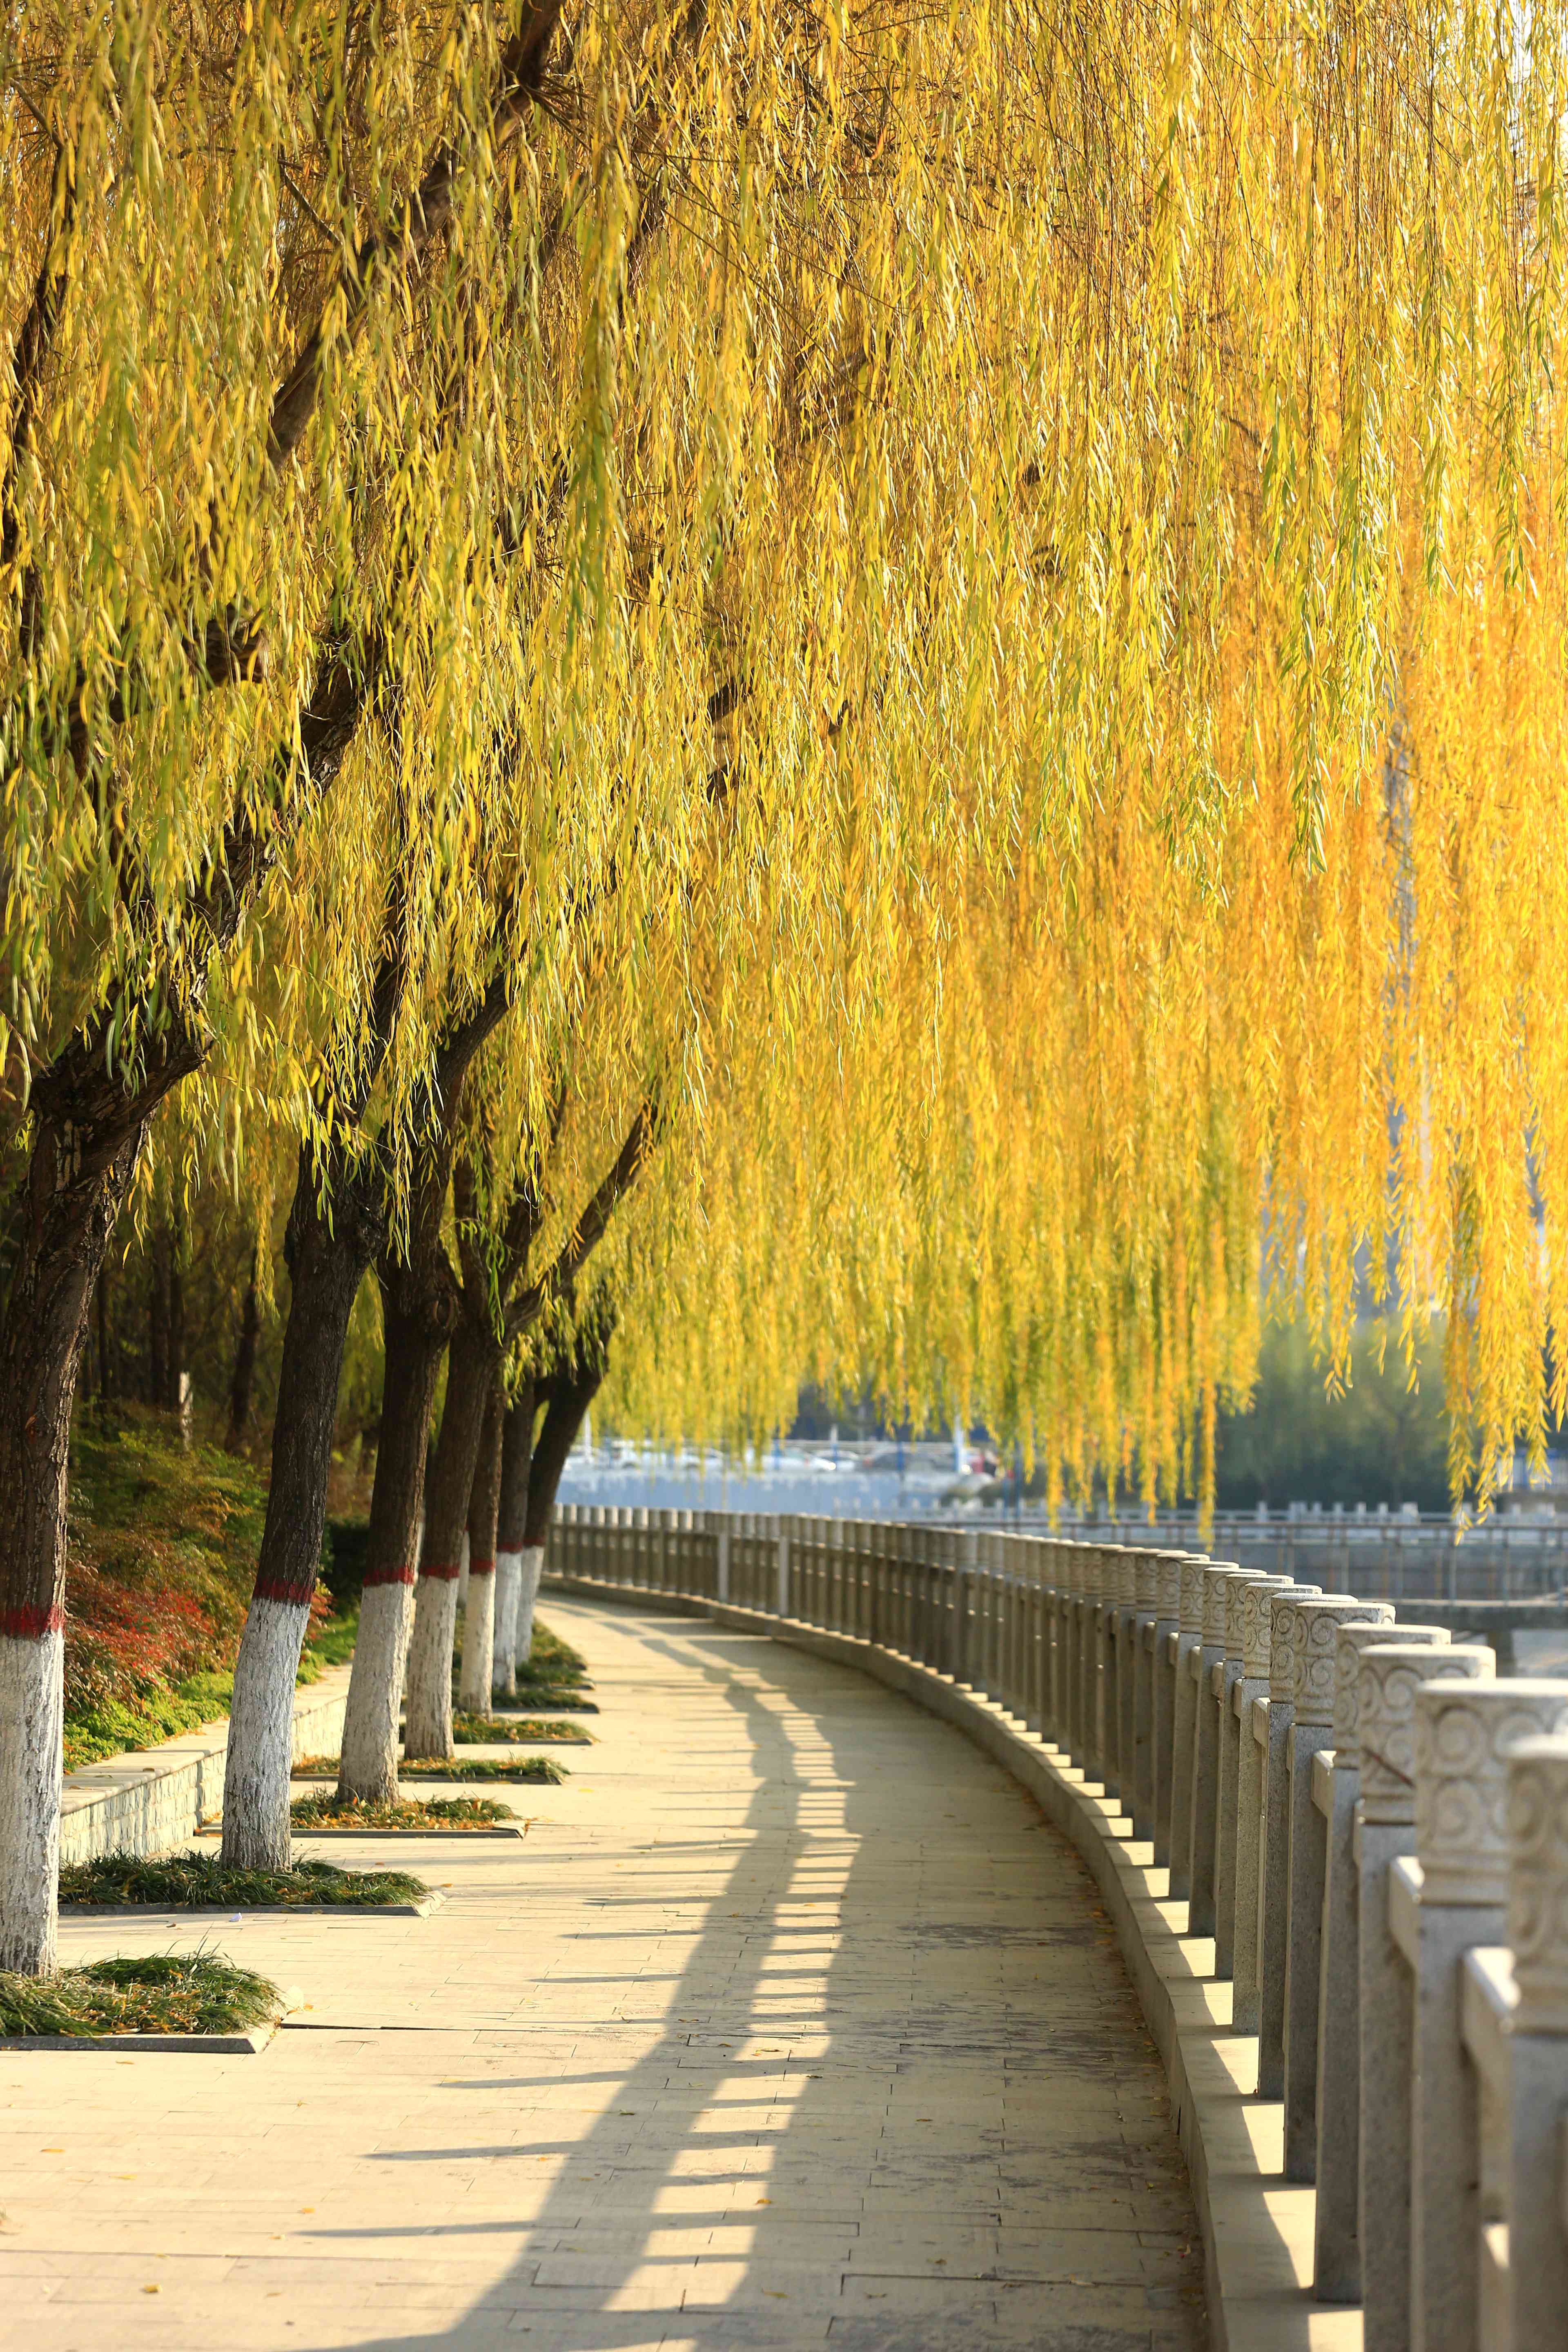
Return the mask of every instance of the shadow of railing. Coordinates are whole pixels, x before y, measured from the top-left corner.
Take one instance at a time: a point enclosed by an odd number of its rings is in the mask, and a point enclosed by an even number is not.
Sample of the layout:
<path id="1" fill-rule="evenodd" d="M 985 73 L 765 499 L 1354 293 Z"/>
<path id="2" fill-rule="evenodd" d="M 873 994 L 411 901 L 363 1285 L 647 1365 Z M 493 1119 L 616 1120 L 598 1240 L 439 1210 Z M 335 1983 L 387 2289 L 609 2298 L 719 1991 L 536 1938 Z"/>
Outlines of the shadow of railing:
<path id="1" fill-rule="evenodd" d="M 644 1619 L 636 1627 L 646 1654 L 700 1677 L 742 1727 L 731 1772 L 755 1771 L 758 1783 L 723 1833 L 733 1842 L 680 1966 L 656 1976 L 665 2016 L 627 2066 L 538 2067 L 475 2078 L 475 2092 L 604 2088 L 585 2131 L 532 2134 L 517 2143 L 388 2150 L 389 2167 L 488 2160 L 556 2167 L 542 2200 L 520 2188 L 518 2215 L 319 2232 L 319 2242 L 387 2246 L 526 2233 L 527 2247 L 456 2322 L 365 2339 L 365 2352 L 544 2338 L 554 2352 L 623 2352 L 655 2343 L 845 2347 L 861 2352 L 1020 2340 L 1199 2344 L 1203 2331 L 1191 2207 L 1152 2048 L 1091 1885 L 1021 1791 L 952 1731 L 896 1706 L 859 1677 L 745 1634 Z M 576 1937 L 603 1947 L 646 1932 L 613 1922 L 664 1897 L 605 1895 L 605 1923 Z M 679 1866 L 685 1902 L 713 1845 L 672 1837 L 648 1859 Z M 898 1779 L 911 1734 L 938 1742 L 949 1777 Z M 952 1872 L 964 1916 L 917 1885 L 920 1872 Z M 588 1987 L 626 1981 L 613 1966 L 574 1979 Z M 1054 1851 L 1053 1895 L 1042 1893 L 1042 1838 Z M 998 1790 L 1013 1805 L 1007 1834 L 997 1838 Z"/>

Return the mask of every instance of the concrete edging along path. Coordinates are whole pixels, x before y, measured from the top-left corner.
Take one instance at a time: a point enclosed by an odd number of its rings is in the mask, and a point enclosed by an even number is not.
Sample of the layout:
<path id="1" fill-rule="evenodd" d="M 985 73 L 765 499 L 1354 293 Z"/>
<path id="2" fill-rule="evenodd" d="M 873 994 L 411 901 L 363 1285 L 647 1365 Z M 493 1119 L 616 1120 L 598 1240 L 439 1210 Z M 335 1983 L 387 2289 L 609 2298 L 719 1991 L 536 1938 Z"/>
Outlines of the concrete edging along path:
<path id="1" fill-rule="evenodd" d="M 1174 1922 L 1186 1909 L 1157 1894 L 1151 1846 L 1133 1847 L 1129 1822 L 1037 1737 L 967 1687 L 877 1644 L 743 1608 L 546 1573 L 544 1586 L 568 1596 L 692 1617 L 768 1636 L 827 1660 L 854 1666 L 960 1728 L 1026 1788 L 1086 1862 L 1112 1920 L 1132 1982 L 1166 2073 L 1203 2237 L 1210 2326 L 1216 2352 L 1361 2352 L 1363 2326 L 1360 2308 L 1324 2306 L 1311 2297 L 1315 2192 L 1283 2181 L 1283 2106 L 1256 2096 L 1256 2040 L 1229 2032 L 1230 1987 L 1209 1980 L 1213 1939 L 1184 1937 Z"/>

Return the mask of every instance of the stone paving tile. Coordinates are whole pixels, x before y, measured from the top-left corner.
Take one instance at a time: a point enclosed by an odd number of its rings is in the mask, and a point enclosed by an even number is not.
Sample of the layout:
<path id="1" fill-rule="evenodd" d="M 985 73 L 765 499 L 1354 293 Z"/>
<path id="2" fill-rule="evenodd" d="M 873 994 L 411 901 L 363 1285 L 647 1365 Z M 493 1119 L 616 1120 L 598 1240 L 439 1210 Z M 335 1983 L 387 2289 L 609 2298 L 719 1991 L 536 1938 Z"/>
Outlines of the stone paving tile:
<path id="1" fill-rule="evenodd" d="M 563 1787 L 516 1792 L 525 1840 L 395 1847 L 396 1858 L 449 1891 L 428 1920 L 69 1920 L 66 1957 L 211 1944 L 302 1990 L 308 2008 L 259 2060 L 0 2054 L 0 2346 L 4 2352 L 974 2352 L 1028 2344 L 1059 2352 L 1198 2352 L 1205 2336 L 1196 2228 L 1158 2063 L 1087 1874 L 1016 1786 L 955 1732 L 849 1672 L 744 1634 L 554 1601 L 550 1615 L 589 1655 L 603 1711 Z M 393 1859 L 393 1840 L 355 1846 L 361 1866 Z"/>

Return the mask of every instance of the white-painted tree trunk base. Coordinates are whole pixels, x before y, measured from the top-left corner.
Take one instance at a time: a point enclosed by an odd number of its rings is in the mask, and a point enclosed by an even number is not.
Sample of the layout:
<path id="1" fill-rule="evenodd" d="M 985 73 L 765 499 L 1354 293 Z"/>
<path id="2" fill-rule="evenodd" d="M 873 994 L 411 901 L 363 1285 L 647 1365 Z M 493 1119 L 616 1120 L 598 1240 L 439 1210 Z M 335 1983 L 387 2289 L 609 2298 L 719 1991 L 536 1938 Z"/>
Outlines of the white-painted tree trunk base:
<path id="1" fill-rule="evenodd" d="M 226 1762 L 222 1853 L 225 1864 L 242 1868 L 288 1869 L 290 1859 L 289 1807 L 293 1703 L 299 1664 L 309 1615 L 308 1604 L 263 1598 L 251 1601 L 236 1664 Z"/>
<path id="2" fill-rule="evenodd" d="M 397 1743 L 404 1670 L 414 1614 L 414 1586 L 408 1581 L 370 1584 L 363 1591 L 345 1712 L 338 1784 L 339 1795 L 377 1804 L 396 1802 L 398 1794 Z"/>
<path id="3" fill-rule="evenodd" d="M 56 1962 L 63 1723 L 63 1634 L 58 1628 L 38 1637 L 0 1636 L 0 1968 L 30 1976 L 48 1976 Z"/>
<path id="4" fill-rule="evenodd" d="M 510 1696 L 516 1693 L 515 1659 L 518 1611 L 521 1569 L 521 1552 L 502 1550 L 497 1553 L 495 1577 L 494 1629 L 491 1687 L 495 1696 Z"/>
<path id="5" fill-rule="evenodd" d="M 459 1612 L 466 1610 L 468 1601 L 470 1571 L 470 1538 L 466 1531 L 461 1538 L 456 1605 Z"/>
<path id="6" fill-rule="evenodd" d="M 405 1716 L 405 1754 L 416 1758 L 448 1757 L 453 1753 L 451 1686 L 458 1586 L 456 1579 L 420 1577 L 416 1586 L 413 1633 L 408 1652 Z"/>
<path id="7" fill-rule="evenodd" d="M 520 1554 L 520 1579 L 514 1654 L 518 1667 L 525 1666 L 531 1654 L 535 1610 L 544 1559 L 544 1547 L 527 1547 Z"/>
<path id="8" fill-rule="evenodd" d="M 495 1578 L 494 1570 L 469 1576 L 468 1606 L 465 1614 L 459 1700 L 464 1711 L 482 1713 L 488 1711 L 491 1695 L 493 1654 Z"/>

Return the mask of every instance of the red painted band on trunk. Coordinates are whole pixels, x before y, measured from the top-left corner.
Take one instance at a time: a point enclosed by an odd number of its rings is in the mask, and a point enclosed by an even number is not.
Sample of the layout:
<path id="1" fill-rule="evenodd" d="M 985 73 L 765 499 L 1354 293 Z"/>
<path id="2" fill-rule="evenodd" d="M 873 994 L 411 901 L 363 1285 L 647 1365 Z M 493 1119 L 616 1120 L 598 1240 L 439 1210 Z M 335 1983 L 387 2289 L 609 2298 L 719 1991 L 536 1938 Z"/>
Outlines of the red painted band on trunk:
<path id="1" fill-rule="evenodd" d="M 40 1640 L 51 1633 L 60 1631 L 63 1624 L 63 1612 L 58 1605 L 20 1605 L 0 1612 L 0 1637 L 27 1640 Z"/>
<path id="2" fill-rule="evenodd" d="M 413 1566 L 405 1568 L 383 1570 L 371 1572 L 363 1579 L 363 1586 L 364 1590 L 391 1585 L 414 1585 L 416 1572 Z"/>
<path id="3" fill-rule="evenodd" d="M 469 1570 L 470 1577 L 479 1577 L 493 1574 L 496 1563 L 493 1559 L 470 1559 Z"/>
<path id="4" fill-rule="evenodd" d="M 461 1571 L 458 1566 L 436 1565 L 420 1568 L 420 1575 L 425 1580 L 457 1581 Z"/>
<path id="5" fill-rule="evenodd" d="M 269 1581 L 258 1581 L 253 1591 L 253 1601 L 267 1601 L 308 1611 L 314 1595 L 314 1583 L 303 1590 L 282 1580 Z"/>

